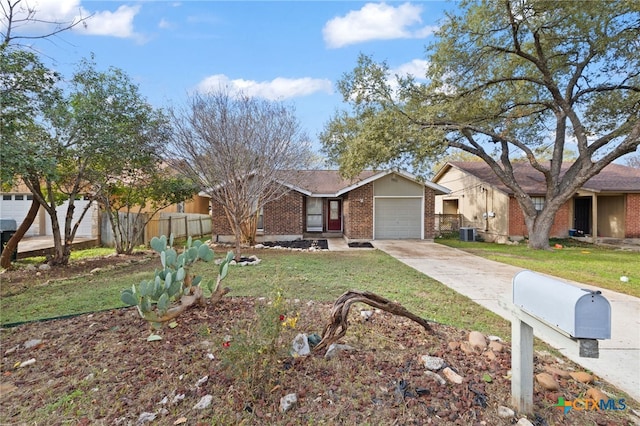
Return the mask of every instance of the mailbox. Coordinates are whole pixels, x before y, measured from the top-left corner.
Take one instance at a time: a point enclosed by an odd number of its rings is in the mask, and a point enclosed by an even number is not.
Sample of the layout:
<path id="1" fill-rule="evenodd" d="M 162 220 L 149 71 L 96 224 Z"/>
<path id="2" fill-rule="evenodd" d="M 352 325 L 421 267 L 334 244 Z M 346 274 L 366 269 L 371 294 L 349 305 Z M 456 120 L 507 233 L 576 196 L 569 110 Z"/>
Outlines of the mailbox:
<path id="1" fill-rule="evenodd" d="M 527 313 L 539 319 L 576 339 L 611 339 L 611 308 L 608 300 L 597 291 L 582 289 L 555 279 L 529 271 L 521 271 L 513 277 L 513 303 Z"/>

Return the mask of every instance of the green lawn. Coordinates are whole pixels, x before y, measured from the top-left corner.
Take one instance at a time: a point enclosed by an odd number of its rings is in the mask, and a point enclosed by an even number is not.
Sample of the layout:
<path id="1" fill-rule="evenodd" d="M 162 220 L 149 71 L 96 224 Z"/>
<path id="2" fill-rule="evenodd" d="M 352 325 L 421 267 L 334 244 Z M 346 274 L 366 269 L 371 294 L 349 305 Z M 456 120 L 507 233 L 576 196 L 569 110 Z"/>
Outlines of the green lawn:
<path id="1" fill-rule="evenodd" d="M 262 261 L 258 266 L 233 267 L 224 283 L 233 290 L 228 296 L 246 296 L 267 297 L 280 289 L 286 298 L 332 302 L 346 290 L 354 289 L 371 291 L 398 302 L 417 314 L 429 319 L 467 329 L 473 329 L 505 337 L 509 335 L 509 326 L 508 322 L 438 282 L 418 272 L 380 251 L 326 252 L 297 252 L 266 250 L 257 252 Z M 96 274 L 90 277 L 34 285 L 1 299 L 0 324 L 8 324 L 114 308 L 124 306 L 119 298 L 121 290 L 152 276 L 157 262 L 153 262 Z M 193 271 L 212 281 L 217 275 L 217 266 L 212 263 L 200 263 Z"/>
<path id="2" fill-rule="evenodd" d="M 552 241 L 552 250 L 531 250 L 525 244 L 513 245 L 498 244 L 481 242 L 465 242 L 454 239 L 437 239 L 436 242 L 460 249 L 485 258 L 574 281 L 599 287 L 638 297 L 640 297 L 640 252 L 600 247 L 572 240 L 562 240 Z M 629 277 L 629 282 L 624 282 L 619 279 L 623 276 Z M 560 244 L 563 248 L 555 248 L 555 244 Z"/>

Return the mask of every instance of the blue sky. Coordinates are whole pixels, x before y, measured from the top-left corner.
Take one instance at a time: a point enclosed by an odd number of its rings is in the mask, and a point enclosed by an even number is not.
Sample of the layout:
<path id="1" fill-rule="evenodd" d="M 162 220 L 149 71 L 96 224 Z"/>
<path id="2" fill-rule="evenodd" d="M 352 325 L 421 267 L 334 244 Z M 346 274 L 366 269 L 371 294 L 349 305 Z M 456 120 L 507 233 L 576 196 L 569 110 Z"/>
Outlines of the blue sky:
<path id="1" fill-rule="evenodd" d="M 156 107 L 184 104 L 189 94 L 197 90 L 217 89 L 222 86 L 251 95 L 282 101 L 295 106 L 298 117 L 313 141 L 337 108 L 344 106 L 335 85 L 343 74 L 352 70 L 360 53 L 371 54 L 376 60 L 386 60 L 393 71 L 421 76 L 425 69 L 424 51 L 445 10 L 455 8 L 455 3 L 431 1 L 396 2 L 307 1 L 138 1 L 22 0 L 38 11 L 35 18 L 70 22 L 80 16 L 94 15 L 85 24 L 48 39 L 35 42 L 35 47 L 66 77 L 70 77 L 79 61 L 93 54 L 100 69 L 114 66 L 122 69 L 138 84 L 143 95 Z M 22 34 L 42 34 L 47 28 L 32 26 L 19 28 Z"/>

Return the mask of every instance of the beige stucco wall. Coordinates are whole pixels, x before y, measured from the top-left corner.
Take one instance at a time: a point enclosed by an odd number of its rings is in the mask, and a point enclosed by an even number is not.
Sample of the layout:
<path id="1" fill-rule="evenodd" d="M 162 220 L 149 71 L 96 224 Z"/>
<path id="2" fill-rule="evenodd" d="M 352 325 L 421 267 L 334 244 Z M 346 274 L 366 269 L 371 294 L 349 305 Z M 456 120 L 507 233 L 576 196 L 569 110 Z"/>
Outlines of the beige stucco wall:
<path id="1" fill-rule="evenodd" d="M 386 196 L 401 197 L 410 196 L 421 197 L 423 194 L 423 186 L 398 175 L 390 174 L 379 179 L 374 182 L 374 196 Z"/>
<path id="2" fill-rule="evenodd" d="M 509 198 L 507 194 L 488 185 L 474 176 L 465 173 L 455 168 L 451 168 L 434 182 L 451 190 L 449 194 L 435 196 L 435 208 L 436 214 L 451 213 L 457 213 L 463 216 L 462 227 L 475 227 L 478 233 L 487 241 L 507 242 L 508 238 L 508 212 Z M 445 200 L 458 200 L 458 212 L 445 211 Z M 484 216 L 486 212 L 488 217 Z"/>
<path id="3" fill-rule="evenodd" d="M 621 196 L 602 196 L 598 197 L 597 214 L 597 228 L 599 236 L 604 236 L 616 238 L 625 238 L 625 203 L 624 196 L 620 195 Z"/>

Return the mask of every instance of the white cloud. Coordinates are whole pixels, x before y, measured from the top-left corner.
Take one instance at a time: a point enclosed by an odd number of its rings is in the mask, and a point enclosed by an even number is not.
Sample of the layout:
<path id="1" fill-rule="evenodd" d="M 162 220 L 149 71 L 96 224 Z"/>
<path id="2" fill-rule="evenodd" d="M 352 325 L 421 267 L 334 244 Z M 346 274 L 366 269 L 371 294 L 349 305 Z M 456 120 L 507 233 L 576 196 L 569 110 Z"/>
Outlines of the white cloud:
<path id="1" fill-rule="evenodd" d="M 112 36 L 122 38 L 138 37 L 134 31 L 133 22 L 134 17 L 140 11 L 140 6 L 131 6 L 121 5 L 115 12 L 105 11 L 95 12 L 93 16 L 87 20 L 87 24 L 84 29 L 86 33 L 91 35 Z"/>
<path id="2" fill-rule="evenodd" d="M 403 38 L 424 38 L 433 33 L 436 28 L 429 26 L 411 29 L 411 27 L 422 23 L 421 17 L 422 7 L 408 3 L 395 7 L 382 3 L 368 3 L 357 11 L 352 11 L 341 17 L 336 17 L 327 22 L 323 29 L 323 34 L 326 45 L 330 48 L 339 48 L 348 45 L 373 40 L 385 40 Z"/>
<path id="3" fill-rule="evenodd" d="M 222 89 L 230 90 L 232 93 L 239 92 L 245 95 L 259 97 L 271 100 L 282 100 L 290 98 L 306 96 L 319 92 L 323 92 L 331 94 L 333 91 L 331 82 L 326 79 L 316 79 L 307 77 L 303 78 L 293 79 L 279 77 L 270 81 L 256 82 L 258 81 L 239 79 L 231 79 L 225 75 L 221 74 L 217 74 L 208 77 L 198 84 L 197 90 L 201 92 L 216 91 Z"/>
<path id="4" fill-rule="evenodd" d="M 162 18 L 158 24 L 158 27 L 161 29 L 170 29 L 176 27 L 171 22 L 163 18 Z"/>
<path id="5" fill-rule="evenodd" d="M 425 80 L 425 75 L 429 64 L 428 61 L 421 59 L 415 59 L 407 63 L 402 64 L 395 68 L 389 70 L 389 74 L 393 76 L 397 75 L 404 76 L 411 75 L 418 80 Z"/>
<path id="6" fill-rule="evenodd" d="M 17 14 L 18 19 L 26 17 L 27 7 L 36 11 L 34 18 L 41 22 L 32 22 L 27 26 L 20 27 L 20 32 L 42 34 L 56 30 L 58 26 L 45 23 L 49 22 L 57 22 L 65 24 L 69 24 L 94 14 L 82 24 L 76 26 L 73 30 L 82 34 L 109 36 L 124 38 L 138 37 L 134 30 L 133 19 L 140 10 L 140 6 L 130 6 L 122 5 L 114 11 L 89 11 L 83 7 L 80 0 L 25 0 L 20 5 L 24 7 Z"/>

